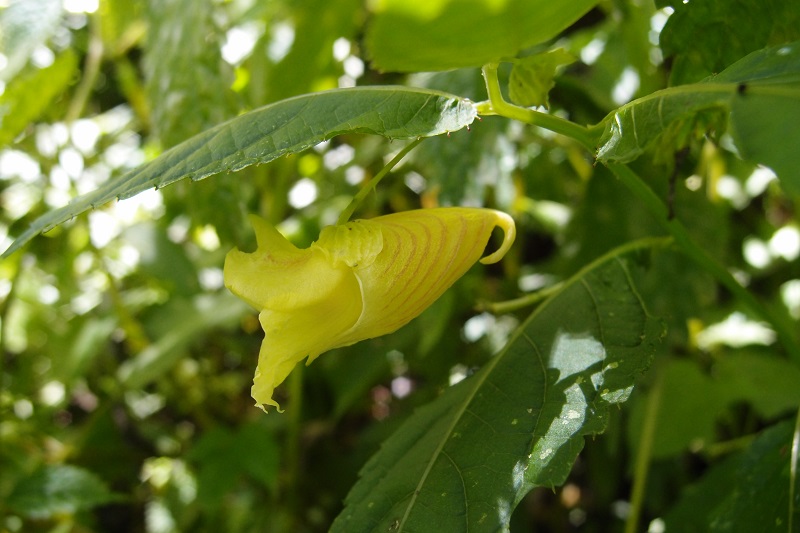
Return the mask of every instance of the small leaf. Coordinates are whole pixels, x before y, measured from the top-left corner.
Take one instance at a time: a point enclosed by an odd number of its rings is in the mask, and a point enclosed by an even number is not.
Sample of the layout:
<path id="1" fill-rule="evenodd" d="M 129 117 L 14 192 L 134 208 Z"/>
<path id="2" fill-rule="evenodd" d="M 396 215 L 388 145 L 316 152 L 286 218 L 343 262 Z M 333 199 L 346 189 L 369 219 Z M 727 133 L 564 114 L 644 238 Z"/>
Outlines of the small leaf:
<path id="1" fill-rule="evenodd" d="M 400 87 L 372 87 L 366 88 L 340 89 L 300 96 L 272 104 L 244 114 L 193 137 L 165 152 L 160 156 L 115 180 L 110 180 L 94 191 L 75 199 L 67 205 L 49 212 L 34 221 L 0 257 L 6 257 L 40 233 L 48 230 L 80 214 L 114 199 L 125 199 L 151 188 L 159 188 L 185 178 L 197 180 L 227 171 L 236 171 L 251 165 L 266 163 L 285 155 L 297 153 L 337 135 L 348 133 L 360 133 L 382 135 L 389 138 L 411 138 L 433 136 L 459 130 L 472 123 L 477 113 L 472 102 L 442 92 Z"/>
<path id="2" fill-rule="evenodd" d="M 381 70 L 407 72 L 445 70 L 464 67 L 477 67 L 504 57 L 514 56 L 522 49 L 547 41 L 563 31 L 597 4 L 597 0 L 563 0 L 559 2 L 548 0 L 469 1 L 437 0 L 383 0 L 376 2 L 375 15 L 367 34 L 368 52 L 376 67 Z"/>
<path id="3" fill-rule="evenodd" d="M 442 396 L 415 413 L 383 446 L 361 471 L 361 478 L 348 495 L 345 508 L 332 527 L 332 531 L 497 531 L 507 528 L 513 508 L 532 487 L 562 485 L 587 435 L 601 433 L 605 428 L 609 406 L 626 401 L 637 376 L 646 369 L 663 332 L 660 323 L 648 316 L 632 282 L 630 269 L 621 257 L 611 254 L 587 267 L 529 317 L 502 352 L 493 357 L 477 374 L 446 390 Z"/>
<path id="4" fill-rule="evenodd" d="M 509 85 L 509 97 L 516 104 L 527 107 L 542 106 L 549 108 L 548 94 L 555 84 L 554 79 L 559 68 L 573 63 L 576 59 L 573 55 L 561 48 L 515 60 L 510 76 Z"/>
<path id="5" fill-rule="evenodd" d="M 44 519 L 64 514 L 71 514 L 100 505 L 118 500 L 119 496 L 113 494 L 102 480 L 87 470 L 69 465 L 50 465 L 42 468 L 18 483 L 6 502 L 9 508 L 27 517 L 35 519 Z"/>

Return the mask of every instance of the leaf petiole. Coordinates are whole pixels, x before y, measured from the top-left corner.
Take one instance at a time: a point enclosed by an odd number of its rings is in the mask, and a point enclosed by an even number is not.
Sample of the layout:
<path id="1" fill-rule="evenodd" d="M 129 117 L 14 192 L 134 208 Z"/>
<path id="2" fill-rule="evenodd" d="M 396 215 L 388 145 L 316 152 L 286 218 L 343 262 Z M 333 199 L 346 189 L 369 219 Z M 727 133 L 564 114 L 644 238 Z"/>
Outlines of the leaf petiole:
<path id="1" fill-rule="evenodd" d="M 593 152 L 599 140 L 599 130 L 588 128 L 556 116 L 512 104 L 504 99 L 500 87 L 497 73 L 498 63 L 491 63 L 481 67 L 484 78 L 489 100 L 475 105 L 479 115 L 497 115 L 516 120 L 532 125 L 541 127 L 574 139 L 589 151 Z"/>
<path id="2" fill-rule="evenodd" d="M 346 223 L 350 218 L 354 212 L 365 199 L 377 186 L 380 181 L 413 149 L 422 142 L 423 138 L 420 137 L 407 145 L 390 161 L 356 194 L 348 205 L 342 212 L 336 223 L 340 225 Z"/>

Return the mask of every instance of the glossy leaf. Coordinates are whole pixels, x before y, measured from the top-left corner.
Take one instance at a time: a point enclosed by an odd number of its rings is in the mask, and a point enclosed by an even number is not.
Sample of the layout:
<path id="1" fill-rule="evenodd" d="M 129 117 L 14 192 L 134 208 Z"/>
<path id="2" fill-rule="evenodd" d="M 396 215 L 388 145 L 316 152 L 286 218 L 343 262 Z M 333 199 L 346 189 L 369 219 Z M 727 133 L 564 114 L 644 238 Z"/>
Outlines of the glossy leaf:
<path id="1" fill-rule="evenodd" d="M 233 172 L 254 164 L 267 163 L 281 156 L 299 152 L 325 140 L 344 133 L 363 133 L 381 135 L 390 138 L 412 138 L 438 135 L 458 130 L 472 123 L 476 115 L 475 107 L 467 100 L 440 92 L 399 87 L 379 87 L 335 90 L 292 98 L 246 113 L 195 136 L 167 151 L 157 158 L 115 180 L 108 181 L 95 191 L 75 199 L 68 205 L 51 211 L 34 221 L 30 228 L 21 234 L 2 255 L 7 256 L 38 234 L 64 222 L 75 216 L 112 200 L 128 198 L 150 188 L 159 188 L 185 178 L 198 180 L 223 172 Z"/>
<path id="2" fill-rule="evenodd" d="M 660 322 L 649 317 L 632 283 L 630 268 L 624 258 L 611 254 L 587 267 L 531 315 L 501 352 L 489 361 L 478 373 L 455 386 L 411 417 L 363 468 L 361 478 L 348 495 L 345 508 L 331 531 L 496 531 L 507 528 L 511 512 L 523 496 L 534 486 L 554 486 L 563 483 L 586 437 L 604 431 L 610 406 L 627 400 L 637 376 L 647 367 L 662 333 Z"/>
<path id="3" fill-rule="evenodd" d="M 800 141 L 800 134 L 794 126 L 800 119 L 800 42 L 758 51 L 747 56 L 718 75 L 699 83 L 666 89 L 636 100 L 619 108 L 604 119 L 605 130 L 600 142 L 597 154 L 598 160 L 606 162 L 630 162 L 654 146 L 663 151 L 671 152 L 681 148 L 692 135 L 702 134 L 709 126 L 720 127 L 720 122 L 729 112 L 732 132 L 739 148 L 744 156 L 756 162 L 772 167 L 787 190 L 800 193 L 800 170 L 794 162 L 796 154 L 794 148 Z"/>
<path id="4" fill-rule="evenodd" d="M 376 3 L 375 15 L 367 35 L 368 52 L 376 68 L 386 71 L 400 71 L 404 72 L 444 70 L 463 67 L 479 67 L 486 63 L 517 54 L 520 50 L 546 41 L 556 36 L 597 4 L 597 0 L 567 0 L 560 2 L 545 0 L 510 0 L 502 2 L 455 0 L 382 0 Z"/>

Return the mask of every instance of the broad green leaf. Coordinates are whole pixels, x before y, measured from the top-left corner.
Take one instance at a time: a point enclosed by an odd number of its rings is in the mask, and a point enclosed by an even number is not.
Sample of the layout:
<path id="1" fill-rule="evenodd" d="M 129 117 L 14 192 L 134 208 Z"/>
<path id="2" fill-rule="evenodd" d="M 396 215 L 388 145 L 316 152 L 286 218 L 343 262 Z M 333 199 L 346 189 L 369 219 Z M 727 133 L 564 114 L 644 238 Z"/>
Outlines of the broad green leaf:
<path id="1" fill-rule="evenodd" d="M 78 66 L 75 54 L 69 49 L 57 58 L 50 66 L 40 69 L 32 69 L 13 79 L 7 86 L 0 99 L 0 146 L 8 144 L 47 109 L 53 100 L 64 91 L 72 80 Z"/>
<path id="2" fill-rule="evenodd" d="M 554 79 L 559 68 L 574 62 L 577 58 L 560 48 L 520 59 L 514 62 L 509 81 L 509 98 L 516 104 L 528 107 L 537 106 L 543 106 L 549 108 L 548 94 L 555 84 Z"/>
<path id="3" fill-rule="evenodd" d="M 763 431 L 747 450 L 728 459 L 713 468 L 695 485 L 684 490 L 681 500 L 664 518 L 667 531 L 679 531 L 683 533 L 761 532 L 771 531 L 787 532 L 788 522 L 790 475 L 790 463 L 793 427 L 790 420 Z M 800 510 L 800 493 L 794 492 L 797 499 L 792 508 Z M 795 511 L 795 525 L 800 517 L 800 513 Z"/>
<path id="4" fill-rule="evenodd" d="M 702 134 L 710 125 L 719 129 L 721 119 L 729 112 L 732 132 L 742 155 L 754 161 L 772 167 L 787 190 L 800 194 L 800 167 L 793 163 L 796 155 L 794 147 L 800 142 L 800 130 L 792 126 L 800 121 L 800 41 L 788 45 L 757 51 L 739 61 L 718 75 L 699 83 L 665 89 L 634 101 L 619 108 L 604 119 L 605 130 L 600 141 L 597 157 L 602 162 L 630 162 L 651 148 L 669 152 L 679 149 L 695 135 Z"/>
<path id="5" fill-rule="evenodd" d="M 51 518 L 58 515 L 71 514 L 120 499 L 111 492 L 103 481 L 87 470 L 69 465 L 49 465 L 40 469 L 18 483 L 6 502 L 9 508 L 29 518 L 40 519 Z"/>
<path id="6" fill-rule="evenodd" d="M 764 47 L 778 45 L 800 39 L 800 11 L 795 0 L 693 0 L 689 2 L 677 1 L 669 2 L 674 10 L 660 34 L 659 42 L 665 58 L 672 58 L 670 80 L 672 85 L 696 82 L 710 75 L 720 72 L 749 53 Z"/>
<path id="7" fill-rule="evenodd" d="M 44 44 L 57 28 L 63 11 L 61 0 L 15 0 L 0 11 L 0 54 L 4 55 L 6 60 L 5 67 L 0 70 L 0 81 L 6 82 L 12 79 L 27 63 L 33 50 L 38 46 Z"/>
<path id="8" fill-rule="evenodd" d="M 598 0 L 566 0 L 559 2 L 547 0 L 509 0 L 500 2 L 488 0 L 379 0 L 374 8 L 375 14 L 367 34 L 368 53 L 376 68 L 385 71 L 399 71 L 404 72 L 444 70 L 463 67 L 475 67 L 510 56 L 515 56 L 520 50 L 551 39 L 575 22 L 596 4 Z"/>
<path id="9" fill-rule="evenodd" d="M 165 152 L 155 159 L 114 180 L 109 181 L 91 193 L 78 197 L 66 206 L 50 211 L 33 222 L 1 256 L 6 257 L 38 234 L 54 227 L 77 215 L 115 199 L 126 199 L 152 187 L 159 188 L 185 178 L 198 180 L 223 172 L 233 172 L 254 164 L 266 163 L 284 155 L 296 153 L 337 135 L 348 133 L 378 134 L 390 138 L 412 138 L 438 135 L 458 130 L 472 123 L 476 115 L 475 107 L 467 100 L 436 91 L 398 87 L 373 87 L 335 90 L 300 96 L 272 104 L 244 114 L 195 136 Z"/>
<path id="10" fill-rule="evenodd" d="M 150 0 L 148 18 L 150 24 L 145 45 L 144 68 L 146 76 L 146 88 L 152 109 L 151 119 L 156 135 L 166 149 L 181 141 L 231 117 L 234 111 L 231 101 L 232 93 L 230 88 L 233 78 L 221 56 L 221 31 L 215 31 L 213 20 L 215 2 L 208 0 Z"/>
<path id="11" fill-rule="evenodd" d="M 506 529 L 514 507 L 532 487 L 562 485 L 586 437 L 604 431 L 610 406 L 626 401 L 638 375 L 646 369 L 663 332 L 659 322 L 649 317 L 632 283 L 630 268 L 621 255 L 611 254 L 590 265 L 566 284 L 564 289 L 540 306 L 517 331 L 507 346 L 471 378 L 466 379 L 414 414 L 362 469 L 361 478 L 348 495 L 345 508 L 334 524 L 331 531 L 496 531 Z"/>

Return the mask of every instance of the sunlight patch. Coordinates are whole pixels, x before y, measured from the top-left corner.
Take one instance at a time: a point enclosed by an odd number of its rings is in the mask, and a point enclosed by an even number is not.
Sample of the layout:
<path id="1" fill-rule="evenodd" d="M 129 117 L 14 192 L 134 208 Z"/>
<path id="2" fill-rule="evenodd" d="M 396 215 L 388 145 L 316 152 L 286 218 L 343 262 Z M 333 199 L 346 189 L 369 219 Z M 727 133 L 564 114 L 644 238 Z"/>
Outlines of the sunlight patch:
<path id="1" fill-rule="evenodd" d="M 749 345 L 769 345 L 775 342 L 776 337 L 775 332 L 764 323 L 750 320 L 742 313 L 735 312 L 721 322 L 709 326 L 697 334 L 696 343 L 702 350 L 709 350 L 717 346 L 725 345 L 737 348 Z"/>

